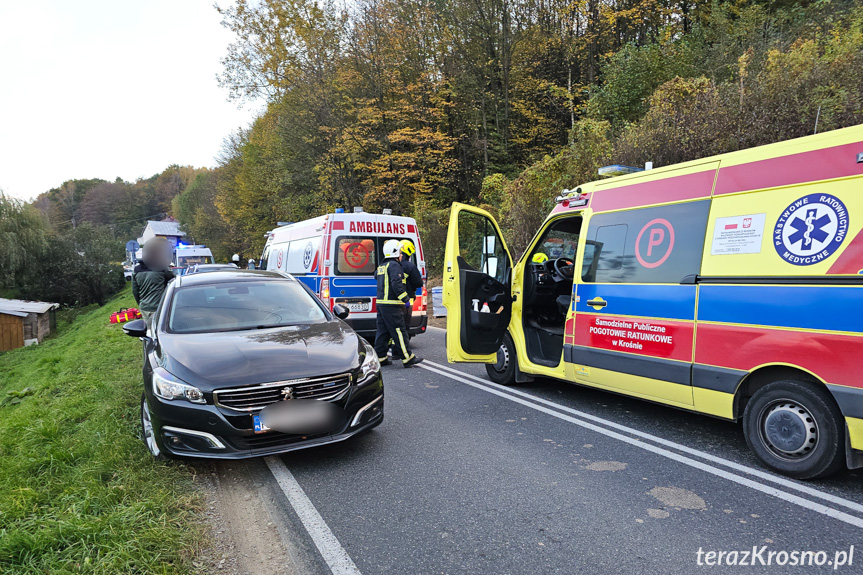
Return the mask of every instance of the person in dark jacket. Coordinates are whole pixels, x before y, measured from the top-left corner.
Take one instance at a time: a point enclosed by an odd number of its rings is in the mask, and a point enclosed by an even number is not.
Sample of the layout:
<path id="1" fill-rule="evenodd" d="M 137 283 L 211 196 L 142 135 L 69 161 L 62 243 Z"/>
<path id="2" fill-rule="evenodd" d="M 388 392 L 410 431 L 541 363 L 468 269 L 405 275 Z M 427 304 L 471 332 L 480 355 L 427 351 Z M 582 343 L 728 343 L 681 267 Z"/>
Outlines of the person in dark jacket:
<path id="1" fill-rule="evenodd" d="M 374 345 L 378 358 L 383 366 L 391 363 L 387 356 L 390 339 L 396 345 L 404 367 L 410 367 L 423 361 L 411 353 L 406 328 L 404 306 L 409 299 L 404 282 L 404 271 L 398 261 L 399 253 L 398 241 L 393 239 L 385 242 L 383 248 L 384 262 L 377 267 L 375 275 L 377 282 L 377 314 L 376 335 Z"/>
<path id="2" fill-rule="evenodd" d="M 416 297 L 416 292 L 423 287 L 422 275 L 417 267 L 413 262 L 411 258 L 416 252 L 414 244 L 409 240 L 403 240 L 399 242 L 399 248 L 400 264 L 404 270 L 406 288 L 408 292 L 410 301 L 405 306 L 405 323 L 409 333 L 412 323 L 412 318 L 413 302 Z"/>
<path id="3" fill-rule="evenodd" d="M 142 259 L 135 268 L 132 277 L 132 292 L 144 319 L 148 320 L 157 308 L 165 291 L 167 284 L 174 279 L 174 274 L 170 269 L 172 250 L 171 244 L 166 238 L 157 237 L 149 240 L 142 248 Z"/>

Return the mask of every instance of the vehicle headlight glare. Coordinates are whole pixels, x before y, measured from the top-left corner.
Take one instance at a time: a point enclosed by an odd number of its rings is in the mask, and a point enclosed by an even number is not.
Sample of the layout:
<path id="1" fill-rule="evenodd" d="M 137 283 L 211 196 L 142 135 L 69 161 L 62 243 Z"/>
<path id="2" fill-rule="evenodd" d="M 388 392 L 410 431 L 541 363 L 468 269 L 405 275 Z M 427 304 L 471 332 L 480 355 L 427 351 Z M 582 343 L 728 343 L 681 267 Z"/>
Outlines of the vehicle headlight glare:
<path id="1" fill-rule="evenodd" d="M 375 375 L 380 371 L 381 367 L 374 348 L 367 344 L 365 356 L 360 368 L 360 375 L 357 383 L 362 383 L 373 377 Z"/>
<path id="2" fill-rule="evenodd" d="M 157 396 L 167 400 L 184 399 L 190 402 L 200 404 L 206 403 L 203 393 L 200 389 L 182 382 L 172 376 L 166 371 L 160 369 L 153 372 L 153 391 Z"/>

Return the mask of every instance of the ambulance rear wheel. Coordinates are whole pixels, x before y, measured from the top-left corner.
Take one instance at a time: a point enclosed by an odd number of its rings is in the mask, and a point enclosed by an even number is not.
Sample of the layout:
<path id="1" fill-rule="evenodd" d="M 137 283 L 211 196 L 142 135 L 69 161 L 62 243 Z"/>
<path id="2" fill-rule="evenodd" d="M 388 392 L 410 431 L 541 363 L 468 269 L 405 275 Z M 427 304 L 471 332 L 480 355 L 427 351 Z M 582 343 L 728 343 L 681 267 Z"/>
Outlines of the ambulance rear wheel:
<path id="1" fill-rule="evenodd" d="M 813 479 L 827 476 L 840 470 L 844 464 L 844 422 L 841 413 L 827 392 L 817 387 L 800 381 L 785 380 L 771 383 L 758 390 L 751 398 L 745 408 L 743 420 L 745 438 L 749 446 L 763 464 L 779 473 L 800 479 Z"/>
<path id="2" fill-rule="evenodd" d="M 501 345 L 496 354 L 496 362 L 493 364 L 486 364 L 487 376 L 494 382 L 503 385 L 513 385 L 516 383 L 515 379 L 517 358 L 515 348 L 511 337 L 508 332 L 505 335 Z"/>

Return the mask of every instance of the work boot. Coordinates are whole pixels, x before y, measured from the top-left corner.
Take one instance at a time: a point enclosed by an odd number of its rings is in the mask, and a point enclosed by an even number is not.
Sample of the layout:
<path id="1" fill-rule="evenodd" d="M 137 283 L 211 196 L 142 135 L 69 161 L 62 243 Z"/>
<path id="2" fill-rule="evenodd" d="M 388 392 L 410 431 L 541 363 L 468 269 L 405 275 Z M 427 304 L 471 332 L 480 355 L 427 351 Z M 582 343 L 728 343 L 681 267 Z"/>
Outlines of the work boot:
<path id="1" fill-rule="evenodd" d="M 423 359 L 418 357 L 414 355 L 410 359 L 403 361 L 403 367 L 405 368 L 409 368 L 413 366 L 417 365 L 423 361 Z"/>
<path id="2" fill-rule="evenodd" d="M 391 358 L 387 357 L 383 359 L 379 358 L 379 362 L 381 366 L 387 366 L 392 364 Z"/>

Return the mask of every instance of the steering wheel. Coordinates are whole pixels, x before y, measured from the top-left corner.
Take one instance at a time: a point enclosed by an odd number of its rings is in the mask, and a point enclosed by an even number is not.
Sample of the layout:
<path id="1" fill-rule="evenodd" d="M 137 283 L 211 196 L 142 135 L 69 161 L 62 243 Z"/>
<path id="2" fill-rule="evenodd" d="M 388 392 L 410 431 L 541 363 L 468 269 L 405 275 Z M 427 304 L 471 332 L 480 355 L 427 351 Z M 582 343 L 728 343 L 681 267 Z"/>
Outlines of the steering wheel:
<path id="1" fill-rule="evenodd" d="M 574 276 L 574 261 L 564 258 L 558 258 L 553 261 L 553 269 L 556 274 L 566 279 L 572 279 Z"/>

